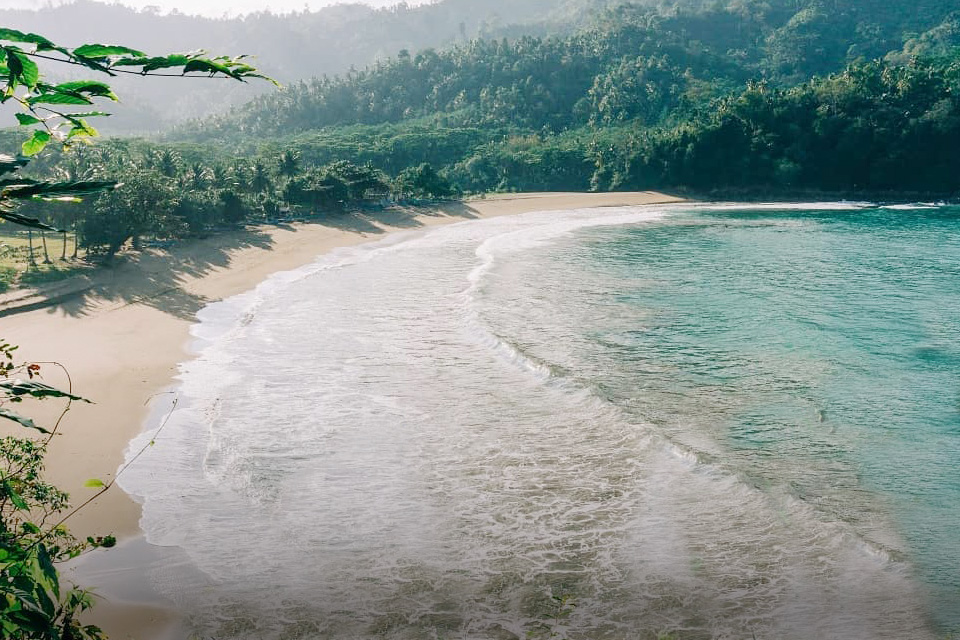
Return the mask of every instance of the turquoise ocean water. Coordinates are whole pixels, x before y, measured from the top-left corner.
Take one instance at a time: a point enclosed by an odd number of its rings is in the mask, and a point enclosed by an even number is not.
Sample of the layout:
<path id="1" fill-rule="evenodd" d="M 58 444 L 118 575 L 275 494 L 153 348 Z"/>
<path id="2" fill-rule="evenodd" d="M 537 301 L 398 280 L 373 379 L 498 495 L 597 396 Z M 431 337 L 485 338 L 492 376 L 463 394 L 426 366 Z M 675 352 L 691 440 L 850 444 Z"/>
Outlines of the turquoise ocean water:
<path id="1" fill-rule="evenodd" d="M 960 209 L 925 205 L 890 208 L 843 204 L 761 206 L 705 205 L 548 212 L 453 225 L 333 253 L 307 268 L 274 277 L 255 291 L 204 310 L 197 328 L 197 358 L 182 367 L 179 409 L 122 484 L 143 502 L 148 541 L 169 549 L 169 558 L 146 569 L 160 590 L 179 604 L 198 633 L 224 638 L 643 638 L 670 631 L 680 638 L 933 638 L 960 631 Z"/>

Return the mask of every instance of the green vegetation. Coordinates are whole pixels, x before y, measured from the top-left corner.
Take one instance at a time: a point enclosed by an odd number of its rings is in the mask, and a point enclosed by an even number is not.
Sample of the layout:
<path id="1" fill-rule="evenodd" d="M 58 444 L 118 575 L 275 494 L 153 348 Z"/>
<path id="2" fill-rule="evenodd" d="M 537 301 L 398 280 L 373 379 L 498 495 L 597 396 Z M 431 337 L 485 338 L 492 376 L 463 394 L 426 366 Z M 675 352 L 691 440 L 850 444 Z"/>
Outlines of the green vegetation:
<path id="1" fill-rule="evenodd" d="M 0 293 L 6 292 L 13 284 L 19 273 L 15 267 L 4 265 L 0 265 Z"/>
<path id="2" fill-rule="evenodd" d="M 133 249 L 142 249 L 145 240 L 168 239 L 206 235 L 222 227 L 247 223 L 260 223 L 332 214 L 352 206 L 380 207 L 385 199 L 405 200 L 446 197 L 454 193 L 453 187 L 426 162 L 408 166 L 392 176 L 368 163 L 358 164 L 341 159 L 320 164 L 303 161 L 301 153 L 290 149 L 280 152 L 266 152 L 249 159 L 221 156 L 210 163 L 211 154 L 194 148 L 152 144 L 141 141 L 113 140 L 104 144 L 52 152 L 44 159 L 46 169 L 99 182 L 122 181 L 122 185 L 76 206 L 31 202 L 21 207 L 20 212 L 60 228 L 70 228 L 89 255 L 101 254 L 108 259 L 128 243 Z"/>
<path id="3" fill-rule="evenodd" d="M 27 400 L 60 399 L 66 402 L 65 413 L 71 402 L 84 399 L 37 381 L 41 366 L 34 364 L 19 363 L 15 359 L 16 347 L 0 340 L 0 417 L 45 435 L 43 440 L 10 436 L 0 438 L 0 578 L 4 587 L 0 592 L 0 626 L 6 639 L 48 639 L 73 638 L 95 640 L 104 636 L 96 626 L 81 624 L 77 616 L 94 604 L 91 594 L 79 588 L 63 586 L 54 564 L 74 558 L 86 549 L 99 546 L 109 547 L 116 543 L 112 537 L 77 541 L 64 526 L 62 515 L 69 505 L 68 495 L 43 480 L 43 462 L 47 446 L 60 423 L 48 429 L 10 408 Z"/>
<path id="4" fill-rule="evenodd" d="M 958 121 L 957 84 L 960 6 L 950 2 L 836 2 L 777 0 L 770 2 L 670 2 L 660 6 L 624 4 L 598 14 L 590 25 L 570 35 L 470 41 L 446 50 L 399 54 L 366 69 L 295 83 L 280 92 L 258 98 L 228 118 L 194 124 L 175 133 L 171 139 L 204 140 L 254 153 L 276 146 L 297 150 L 311 164 L 345 160 L 395 173 L 427 161 L 459 191 L 558 189 L 688 188 L 697 190 L 801 188 L 840 191 L 915 191 L 951 195 L 959 186 L 950 173 Z"/>
<path id="5" fill-rule="evenodd" d="M 40 439 L 10 435 L 0 438 L 0 629 L 4 638 L 15 640 L 96 640 L 105 636 L 97 626 L 82 624 L 78 616 L 94 604 L 90 592 L 63 584 L 55 563 L 72 559 L 90 548 L 114 546 L 115 538 L 108 536 L 77 541 L 63 524 L 70 516 L 68 495 L 42 479 L 45 454 L 72 402 L 87 400 L 40 381 L 41 365 L 17 360 L 16 346 L 0 339 L 0 419 L 41 435 Z M 106 74 L 131 72 L 146 75 L 165 69 L 225 76 L 238 80 L 262 75 L 239 59 L 192 54 L 151 57 L 126 47 L 88 43 L 75 48 L 62 47 L 39 35 L 0 27 L 0 76 L 6 80 L 0 95 L 0 103 L 15 103 L 20 128 L 29 132 L 17 157 L 0 155 L 0 221 L 27 228 L 30 270 L 19 275 L 21 281 L 40 282 L 72 272 L 72 268 L 37 269 L 32 236 L 38 230 L 42 243 L 44 264 L 51 265 L 45 233 L 60 232 L 65 261 L 68 235 L 49 224 L 56 216 L 41 207 L 44 219 L 29 215 L 18 203 L 55 207 L 66 202 L 79 202 L 83 196 L 107 192 L 101 199 L 104 208 L 121 192 L 112 181 L 63 174 L 54 180 L 26 176 L 22 170 L 52 142 L 65 144 L 97 134 L 86 119 L 105 115 L 91 109 L 96 98 L 116 100 L 108 84 L 87 80 L 50 84 L 44 81 L 37 60 L 53 60 Z M 54 425 L 39 424 L 19 409 L 25 402 L 52 399 L 67 403 Z M 0 284 L 4 289 L 18 276 L 18 270 L 6 264 L 0 271 Z M 105 492 L 113 485 L 90 479 L 86 485 Z M 15 256 L 16 249 L 5 242 L 5 252 Z M 158 188 L 156 182 L 143 187 Z"/>
<path id="6" fill-rule="evenodd" d="M 35 12 L 0 8 L 0 24 L 43 33 L 55 41 L 69 42 L 79 32 L 89 41 L 111 41 L 120 33 L 146 50 L 231 50 L 238 46 L 253 56 L 259 68 L 286 85 L 313 76 L 342 74 L 392 56 L 402 49 L 416 51 L 431 47 L 446 47 L 478 37 L 486 39 L 568 31 L 585 20 L 590 12 L 611 0 L 450 0 L 410 5 L 404 3 L 380 9 L 356 2 L 343 2 L 314 11 L 301 10 L 281 16 L 263 12 L 232 19 L 203 19 L 174 14 L 168 16 L 148 7 L 140 11 L 108 1 L 74 0 Z M 110 85 L 124 97 L 123 104 L 110 106 L 113 117 L 101 123 L 104 134 L 153 134 L 165 125 L 191 118 L 221 114 L 231 105 L 241 105 L 269 88 L 262 83 L 193 82 L 187 92 L 171 81 L 139 82 L 134 76 L 111 78 Z"/>
<path id="7" fill-rule="evenodd" d="M 0 234 L 0 294 L 16 284 L 32 286 L 57 281 L 89 270 L 92 266 L 78 259 L 78 247 L 74 233 L 47 234 L 44 238 L 38 233 L 18 229 L 13 225 L 4 225 L 5 229 Z"/>

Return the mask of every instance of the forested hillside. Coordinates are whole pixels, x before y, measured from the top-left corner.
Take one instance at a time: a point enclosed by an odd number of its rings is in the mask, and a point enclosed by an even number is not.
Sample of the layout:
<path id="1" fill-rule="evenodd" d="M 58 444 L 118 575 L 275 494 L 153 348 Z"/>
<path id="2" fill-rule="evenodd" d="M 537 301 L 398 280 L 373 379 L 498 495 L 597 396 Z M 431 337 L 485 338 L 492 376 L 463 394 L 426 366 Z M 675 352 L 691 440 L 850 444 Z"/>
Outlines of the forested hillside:
<path id="1" fill-rule="evenodd" d="M 228 141 L 252 151 L 264 140 L 281 140 L 316 165 L 344 159 L 394 172 L 412 164 L 431 162 L 461 190 L 561 188 L 742 187 L 953 191 L 958 186 L 950 175 L 957 124 L 956 78 L 960 25 L 959 2 L 797 1 L 702 3 L 692 1 L 620 6 L 598 13 L 589 26 L 568 35 L 473 40 L 444 50 L 406 51 L 358 72 L 300 82 L 252 102 L 223 120 L 201 122 L 178 133 L 179 139 Z"/>
<path id="2" fill-rule="evenodd" d="M 561 130 L 588 124 L 607 124 L 638 118 L 651 125 L 712 97 L 724 95 L 749 80 L 764 79 L 784 87 L 843 70 L 847 64 L 884 58 L 903 64 L 917 56 L 932 57 L 950 55 L 960 42 L 960 19 L 951 11 L 960 7 L 960 2 L 797 1 L 776 0 L 768 2 L 711 3 L 704 9 L 695 1 L 671 3 L 656 8 L 626 4 L 599 14 L 590 27 L 568 36 L 477 39 L 443 50 L 401 51 L 395 56 L 358 71 L 293 83 L 284 91 L 259 98 L 222 123 L 208 122 L 190 134 L 220 135 L 233 129 L 246 136 L 355 124 L 375 124 L 431 117 L 448 126 L 499 125 L 515 128 Z"/>
<path id="3" fill-rule="evenodd" d="M 236 19 L 208 19 L 179 14 L 165 15 L 149 10 L 137 11 L 118 4 L 82 0 L 37 11 L 0 9 L 0 25 L 28 32 L 36 32 L 68 45 L 94 41 L 122 44 L 136 43 L 136 48 L 152 53 L 205 49 L 253 56 L 258 68 L 284 83 L 322 75 L 343 73 L 395 55 L 398 51 L 447 46 L 477 38 L 553 33 L 569 29 L 583 20 L 592 8 L 605 6 L 609 0 L 452 0 L 412 7 L 403 4 L 387 9 L 375 9 L 359 3 L 347 3 L 318 10 L 282 15 L 259 13 Z M 102 126 L 108 133 L 153 133 L 159 123 L 171 124 L 187 118 L 219 113 L 247 101 L 267 89 L 255 83 L 237 86 L 222 82 L 194 83 L 188 92 L 175 82 L 155 79 L 148 83 L 121 77 L 113 82 L 125 103 L 113 109 L 114 117 Z M 63 78 L 72 78 L 70 69 L 62 69 Z"/>

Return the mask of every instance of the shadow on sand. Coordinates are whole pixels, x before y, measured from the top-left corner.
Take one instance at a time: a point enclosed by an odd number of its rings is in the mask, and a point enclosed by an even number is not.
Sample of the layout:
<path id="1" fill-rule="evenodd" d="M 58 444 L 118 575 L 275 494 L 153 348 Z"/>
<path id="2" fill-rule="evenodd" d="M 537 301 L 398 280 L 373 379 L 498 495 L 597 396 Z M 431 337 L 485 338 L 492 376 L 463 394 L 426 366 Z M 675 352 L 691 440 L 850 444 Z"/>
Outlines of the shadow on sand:
<path id="1" fill-rule="evenodd" d="M 88 315 L 96 304 L 99 308 L 105 301 L 114 307 L 141 303 L 182 319 L 193 320 L 198 311 L 212 300 L 184 289 L 186 283 L 230 266 L 232 253 L 251 248 L 273 251 L 275 243 L 269 231 L 271 226 L 294 232 L 306 225 L 317 225 L 363 236 L 378 236 L 397 229 L 415 229 L 424 226 L 423 218 L 442 217 L 473 219 L 478 217 L 475 209 L 463 202 L 444 202 L 429 206 L 415 206 L 333 213 L 296 224 L 280 223 L 228 231 L 200 240 L 190 240 L 177 243 L 166 251 L 148 249 L 138 254 L 120 255 L 112 265 L 98 269 L 89 277 L 85 276 L 72 283 L 61 283 L 51 288 L 47 299 L 31 307 L 43 306 L 51 312 L 77 317 Z M 13 308 L 0 313 L 5 316 L 27 308 Z"/>

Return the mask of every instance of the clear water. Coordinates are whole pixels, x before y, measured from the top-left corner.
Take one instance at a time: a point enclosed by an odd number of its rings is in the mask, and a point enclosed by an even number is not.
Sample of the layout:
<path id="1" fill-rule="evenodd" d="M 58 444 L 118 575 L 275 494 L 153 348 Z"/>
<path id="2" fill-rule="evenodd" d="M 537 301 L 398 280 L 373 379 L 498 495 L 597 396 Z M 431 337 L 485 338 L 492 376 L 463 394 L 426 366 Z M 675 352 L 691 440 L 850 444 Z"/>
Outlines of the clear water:
<path id="1" fill-rule="evenodd" d="M 173 548 L 186 560 L 155 563 L 150 574 L 201 636 L 223 638 L 653 638 L 668 631 L 680 638 L 933 638 L 960 628 L 960 210 L 943 207 L 881 209 L 846 204 L 786 207 L 687 206 L 543 213 L 465 223 L 335 253 L 307 268 L 275 277 L 251 293 L 208 308 L 201 314 L 199 356 L 183 368 L 179 407 L 151 449 L 127 473 L 123 487 L 143 500 L 148 541 Z"/>

